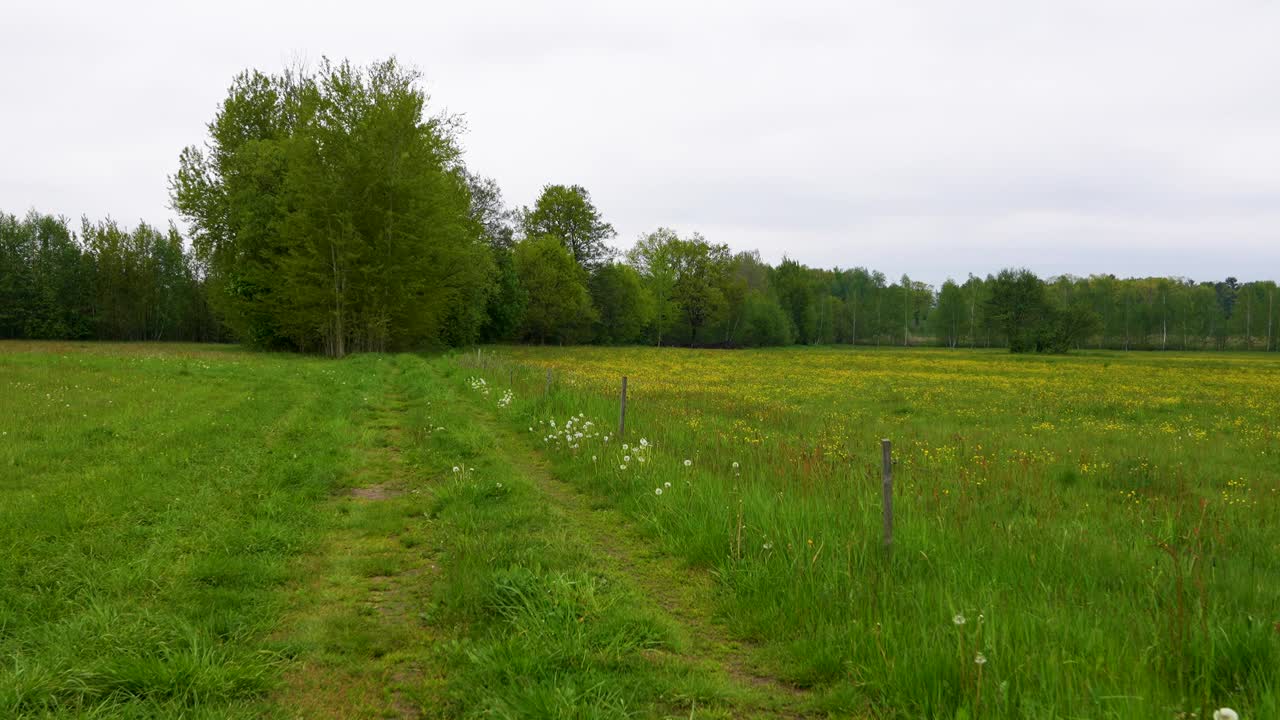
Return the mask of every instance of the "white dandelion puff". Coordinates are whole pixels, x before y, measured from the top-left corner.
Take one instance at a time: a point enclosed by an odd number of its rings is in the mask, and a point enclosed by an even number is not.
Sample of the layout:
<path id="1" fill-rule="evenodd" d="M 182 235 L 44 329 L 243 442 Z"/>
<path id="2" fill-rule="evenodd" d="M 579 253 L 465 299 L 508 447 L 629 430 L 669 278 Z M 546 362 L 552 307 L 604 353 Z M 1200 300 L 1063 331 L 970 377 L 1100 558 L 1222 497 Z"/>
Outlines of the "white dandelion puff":
<path id="1" fill-rule="evenodd" d="M 692 465 L 692 461 L 689 459 L 684 459 L 683 463 L 685 467 L 689 467 Z"/>
<path id="2" fill-rule="evenodd" d="M 664 487 L 666 488 L 670 488 L 672 486 L 670 482 L 669 481 L 664 483 Z"/>
<path id="3" fill-rule="evenodd" d="M 631 455 L 627 455 L 623 457 L 624 462 L 630 463 L 631 459 Z"/>
<path id="4" fill-rule="evenodd" d="M 975 664 L 981 666 L 986 664 L 987 660 L 986 656 L 982 653 L 978 652 L 975 656 L 974 660 Z"/>
<path id="5" fill-rule="evenodd" d="M 1232 709 L 1224 707 L 1214 711 L 1214 715 L 1213 716 L 1214 720 L 1240 720 L 1237 712 Z"/>
<path id="6" fill-rule="evenodd" d="M 953 618 L 953 623 L 958 626 L 963 626 L 966 622 L 966 618 L 961 614 L 956 614 Z"/>
<path id="7" fill-rule="evenodd" d="M 664 489 L 660 488 L 655 488 L 655 495 L 659 495 L 658 496 L 662 495 Z"/>

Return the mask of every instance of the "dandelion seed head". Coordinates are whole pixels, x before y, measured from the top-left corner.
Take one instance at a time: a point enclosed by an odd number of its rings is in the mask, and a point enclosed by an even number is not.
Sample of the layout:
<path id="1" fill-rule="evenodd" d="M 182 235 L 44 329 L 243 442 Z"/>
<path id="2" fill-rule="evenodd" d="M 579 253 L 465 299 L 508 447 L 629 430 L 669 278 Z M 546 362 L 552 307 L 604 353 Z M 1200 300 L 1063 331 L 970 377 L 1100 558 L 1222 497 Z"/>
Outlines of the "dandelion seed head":
<path id="1" fill-rule="evenodd" d="M 1232 709 L 1223 707 L 1215 711 L 1213 716 L 1214 720 L 1240 720 L 1237 712 Z"/>
<path id="2" fill-rule="evenodd" d="M 689 459 L 684 459 L 683 463 L 685 467 L 689 467 L 692 465 L 692 461 Z"/>
<path id="3" fill-rule="evenodd" d="M 665 488 L 669 488 L 671 487 L 671 483 L 668 481 L 669 482 L 664 482 L 664 486 Z"/>
<path id="4" fill-rule="evenodd" d="M 664 489 L 660 488 L 655 488 L 655 495 L 659 495 L 658 496 L 662 495 Z"/>
<path id="5" fill-rule="evenodd" d="M 978 652 L 975 656 L 974 660 L 975 664 L 981 666 L 986 664 L 987 660 L 986 656 L 982 653 Z"/>
<path id="6" fill-rule="evenodd" d="M 966 618 L 961 614 L 956 614 L 953 618 L 953 623 L 958 626 L 963 626 L 966 622 Z"/>

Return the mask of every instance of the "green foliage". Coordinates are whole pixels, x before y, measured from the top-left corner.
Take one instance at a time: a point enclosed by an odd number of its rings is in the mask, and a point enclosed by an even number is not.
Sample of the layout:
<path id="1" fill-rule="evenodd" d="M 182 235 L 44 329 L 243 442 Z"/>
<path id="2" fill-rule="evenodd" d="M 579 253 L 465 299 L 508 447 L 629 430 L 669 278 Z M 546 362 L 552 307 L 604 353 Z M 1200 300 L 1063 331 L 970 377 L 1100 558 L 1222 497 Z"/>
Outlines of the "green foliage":
<path id="1" fill-rule="evenodd" d="M 670 242 L 668 250 L 673 276 L 670 299 L 679 310 L 690 331 L 690 345 L 697 345 L 698 331 L 716 318 L 725 308 L 725 300 L 722 286 L 729 271 L 730 253 L 727 245 L 709 243 L 700 235 L 695 233 L 688 239 L 675 239 Z"/>
<path id="2" fill-rule="evenodd" d="M 658 346 L 662 345 L 664 335 L 670 331 L 678 314 L 678 310 L 673 300 L 673 288 L 675 280 L 675 271 L 671 248 L 678 237 L 674 231 L 667 228 L 659 229 L 640 238 L 627 255 L 628 261 L 640 274 L 653 299 L 654 304 L 652 334 Z"/>
<path id="3" fill-rule="evenodd" d="M 337 356 L 353 351 L 468 343 L 479 337 L 493 267 L 484 243 L 484 214 L 474 212 L 470 187 L 458 159 L 455 122 L 448 118 L 424 118 L 426 98 L 417 85 L 418 76 L 390 60 L 361 69 L 325 61 L 315 73 L 291 72 L 276 77 L 251 72 L 239 75 L 210 127 L 209 151 L 185 149 L 173 185 L 173 203 L 191 224 L 194 246 L 220 288 L 219 306 L 236 332 L 255 344 L 321 351 Z"/>
<path id="4" fill-rule="evenodd" d="M 493 292 L 488 297 L 485 315 L 485 323 L 481 330 L 481 340 L 487 342 L 518 341 L 528 300 L 527 293 L 520 283 L 520 279 L 515 269 L 513 248 L 496 245 L 492 249 L 495 272 Z"/>
<path id="5" fill-rule="evenodd" d="M 967 313 L 967 309 L 963 291 L 959 285 L 949 279 L 943 284 L 938 296 L 935 309 L 931 316 L 931 323 L 933 327 L 935 336 L 944 344 L 953 348 L 959 344 Z"/>
<path id="6" fill-rule="evenodd" d="M 586 274 L 558 238 L 549 235 L 523 240 L 515 246 L 513 261 L 515 272 L 528 298 L 524 311 L 523 330 L 525 338 L 542 343 L 549 341 L 573 342 L 585 336 L 596 317 L 586 285 Z"/>
<path id="7" fill-rule="evenodd" d="M 1043 283 L 1031 271 L 1006 269 L 1000 272 L 993 282 L 987 309 L 1005 335 L 1011 352 L 1018 353 L 1042 349 L 1043 336 L 1052 322 L 1052 314 Z"/>
<path id="8" fill-rule="evenodd" d="M 221 333 L 206 304 L 203 278 L 174 227 L 164 232 L 142 223 L 131 232 L 109 220 L 94 224 L 85 219 L 78 237 L 63 219 L 31 212 L 23 219 L 0 213 L 0 338 L 164 340 L 218 340 Z"/>
<path id="9" fill-rule="evenodd" d="M 595 341 L 604 344 L 634 344 L 640 342 L 646 327 L 652 322 L 654 301 L 649 289 L 645 286 L 639 273 L 630 265 L 610 263 L 601 266 L 591 275 L 590 290 L 592 300 L 599 313 L 595 331 Z"/>
<path id="10" fill-rule="evenodd" d="M 684 240 L 670 229 L 661 228 L 639 240 L 628 256 L 629 262 L 639 271 L 654 300 L 653 324 L 657 341 L 660 346 L 664 335 L 676 334 L 692 345 L 698 344 L 698 331 L 721 319 L 727 308 L 725 286 L 729 281 L 732 258 L 727 245 L 710 243 L 697 233 Z"/>
<path id="11" fill-rule="evenodd" d="M 790 319 L 796 341 L 802 344 L 810 344 L 816 342 L 817 311 L 815 306 L 813 282 L 808 268 L 788 258 L 784 259 L 771 276 L 771 284 L 777 294 L 780 304 Z"/>
<path id="12" fill-rule="evenodd" d="M 616 235 L 614 228 L 602 219 L 600 212 L 592 203 L 588 191 L 579 185 L 570 186 L 549 184 L 544 187 L 533 208 L 525 208 L 521 215 L 521 224 L 525 237 L 534 238 L 546 235 L 557 238 L 569 251 L 577 263 L 589 271 L 609 259 L 614 252 L 605 242 Z"/>
<path id="13" fill-rule="evenodd" d="M 745 347 L 757 347 L 787 345 L 793 342 L 792 325 L 785 312 L 779 304 L 771 298 L 758 291 L 749 291 L 743 302 L 741 329 L 738 338 L 738 343 Z"/>

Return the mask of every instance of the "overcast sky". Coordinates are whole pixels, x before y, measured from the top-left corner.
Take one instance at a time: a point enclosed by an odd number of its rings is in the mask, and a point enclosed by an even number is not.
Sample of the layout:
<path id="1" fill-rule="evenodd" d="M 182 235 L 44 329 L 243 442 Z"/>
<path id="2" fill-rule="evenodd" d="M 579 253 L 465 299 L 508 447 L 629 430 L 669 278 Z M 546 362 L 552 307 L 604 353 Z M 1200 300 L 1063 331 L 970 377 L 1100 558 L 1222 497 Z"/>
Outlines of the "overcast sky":
<path id="1" fill-rule="evenodd" d="M 0 208 L 163 224 L 177 217 L 168 207 L 167 184 L 182 146 L 199 143 L 235 72 L 251 67 L 274 73 L 297 59 L 348 58 L 361 64 L 392 55 L 422 71 L 433 109 L 465 114 L 467 165 L 498 180 L 510 205 L 530 205 L 545 182 L 584 184 L 627 247 L 638 235 L 664 225 L 778 260 L 785 254 L 809 265 L 871 268 L 934 282 L 1015 265 L 1053 274 L 1183 275 L 1199 279 L 1280 277 L 1280 3 L 1269 1 L 982 0 L 923 2 L 411 2 L 71 2 L 5 0 L 0 28 Z"/>

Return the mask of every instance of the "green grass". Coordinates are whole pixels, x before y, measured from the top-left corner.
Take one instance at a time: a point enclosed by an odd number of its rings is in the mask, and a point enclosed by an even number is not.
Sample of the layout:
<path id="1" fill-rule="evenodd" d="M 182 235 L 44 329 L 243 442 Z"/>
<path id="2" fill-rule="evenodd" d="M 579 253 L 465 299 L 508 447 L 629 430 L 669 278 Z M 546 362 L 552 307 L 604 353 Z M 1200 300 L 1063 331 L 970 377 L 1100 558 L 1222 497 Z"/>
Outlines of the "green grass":
<path id="1" fill-rule="evenodd" d="M 346 462 L 345 420 L 361 403 L 360 378 L 326 362 L 298 358 L 249 356 L 215 348 L 134 346 L 13 345 L 0 350 L 0 656 L 0 713 L 9 716 L 231 717 L 252 715 L 255 700 L 269 689 L 281 659 L 256 643 L 276 609 L 276 589 L 289 575 L 289 560 L 314 539 L 314 506 L 339 479 Z"/>
<path id="2" fill-rule="evenodd" d="M 452 362 L 411 356 L 361 356 L 340 362 L 194 346 L 7 343 L 0 347 L 0 470 L 0 717 L 551 717 L 556 718 L 773 716 L 781 704 L 736 681 L 690 645 L 680 620 L 645 595 L 623 567 L 595 550 L 598 529 L 573 527 L 592 512 L 554 506 L 535 455 L 509 438 L 462 398 Z"/>
<path id="3" fill-rule="evenodd" d="M 508 348 L 480 356 L 360 356 L 337 362 L 208 346 L 0 343 L 0 717 L 595 717 L 1168 718 L 1230 705 L 1248 719 L 1280 715 L 1280 362 L 1272 356 L 1090 353 L 1062 358 L 1015 358 L 999 353 L 798 349 L 740 352 L 579 348 Z M 878 438 L 895 441 L 896 535 L 891 556 L 880 547 Z M 613 434 L 617 418 L 616 376 L 631 376 L 626 451 Z M 544 366 L 556 371 L 547 397 Z"/>
<path id="4" fill-rule="evenodd" d="M 546 448 L 556 472 L 647 529 L 652 543 L 719 578 L 720 616 L 736 636 L 763 644 L 772 673 L 813 690 L 825 706 L 853 713 L 870 702 L 877 717 L 1166 718 L 1230 705 L 1247 717 L 1280 716 L 1280 429 L 1280 359 L 1272 356 L 1092 353 L 1064 358 L 1020 358 L 986 352 L 794 350 L 746 352 L 579 348 L 507 348 L 482 356 L 459 354 L 468 375 L 486 378 L 489 395 L 474 389 L 471 396 Z M 880 549 L 880 437 L 896 442 L 896 535 L 891 558 Z M 618 377 L 630 376 L 629 451 L 616 439 Z M 515 401 L 501 408 L 496 400 L 513 383 Z M 545 366 L 556 371 L 550 397 L 545 397 Z M 642 436 L 652 449 L 635 452 Z"/>

